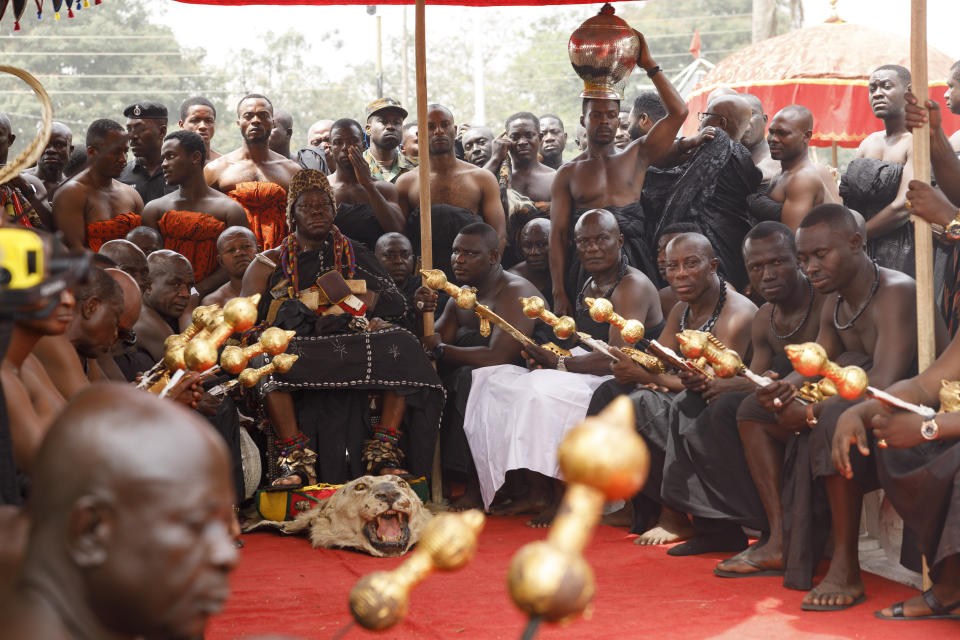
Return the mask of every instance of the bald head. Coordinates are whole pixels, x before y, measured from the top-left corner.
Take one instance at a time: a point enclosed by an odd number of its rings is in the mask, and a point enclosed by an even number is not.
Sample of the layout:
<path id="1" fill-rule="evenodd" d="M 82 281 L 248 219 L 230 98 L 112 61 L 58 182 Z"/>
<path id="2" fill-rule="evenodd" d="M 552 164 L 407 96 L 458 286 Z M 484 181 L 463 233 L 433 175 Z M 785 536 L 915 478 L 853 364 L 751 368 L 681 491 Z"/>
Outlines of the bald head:
<path id="1" fill-rule="evenodd" d="M 131 330 L 139 318 L 142 306 L 141 293 L 140 287 L 134 278 L 129 274 L 117 268 L 110 268 L 105 270 L 117 283 L 121 288 L 123 295 L 123 308 L 119 319 L 118 330 Z"/>
<path id="2" fill-rule="evenodd" d="M 768 121 L 768 117 L 764 111 L 764 105 L 758 97 L 752 94 L 741 94 L 742 98 L 747 101 L 751 108 L 751 117 L 748 126 L 740 140 L 742 144 L 752 151 L 758 145 L 762 143 L 766 135 L 766 126 Z"/>
<path id="3" fill-rule="evenodd" d="M 62 135 L 67 137 L 72 140 L 72 132 L 70 128 L 66 125 L 60 122 L 52 122 L 51 135 Z"/>
<path id="4" fill-rule="evenodd" d="M 390 274 L 395 282 L 402 287 L 413 271 L 415 259 L 410 241 L 405 235 L 395 232 L 388 232 L 379 237 L 375 246 L 375 254 L 378 260 Z"/>
<path id="5" fill-rule="evenodd" d="M 307 135 L 307 141 L 310 146 L 320 146 L 326 149 L 329 145 L 330 132 L 334 121 L 329 119 L 315 121 L 309 128 Z"/>
<path id="6" fill-rule="evenodd" d="M 690 232 L 686 233 L 682 233 L 674 237 L 667 246 L 668 261 L 672 247 L 675 253 L 681 250 L 686 254 L 694 254 L 708 261 L 715 259 L 715 252 L 710 242 L 703 234 Z"/>
<path id="7" fill-rule="evenodd" d="M 173 402 L 119 383 L 92 385 L 72 398 L 48 432 L 33 468 L 31 495 L 28 511 L 33 526 L 24 564 L 25 578 L 57 585 L 56 600 L 70 613 L 73 622 L 88 626 L 82 633 L 92 637 L 135 636 L 177 638 L 201 637 L 210 611 L 227 596 L 227 576 L 238 558 L 228 531 L 233 494 L 228 451 L 222 439 L 199 415 Z"/>
<path id="8" fill-rule="evenodd" d="M 219 235 L 216 244 L 218 252 L 222 252 L 225 246 L 233 240 L 241 237 L 253 242 L 255 246 L 257 241 L 255 235 L 249 228 L 235 225 L 227 228 Z"/>
<path id="9" fill-rule="evenodd" d="M 775 115 L 775 119 L 779 117 L 786 119 L 796 124 L 806 130 L 812 130 L 814 123 L 813 113 L 803 105 L 789 105 L 782 109 Z"/>
<path id="10" fill-rule="evenodd" d="M 125 239 L 135 244 L 142 250 L 145 255 L 149 255 L 153 252 L 163 248 L 163 242 L 162 237 L 157 230 L 147 226 L 140 226 L 131 230 L 125 237 Z"/>
<path id="11" fill-rule="evenodd" d="M 533 233 L 545 234 L 548 238 L 551 230 L 551 223 L 549 218 L 534 218 L 525 224 L 521 230 L 519 236 L 520 241 L 522 242 L 524 238 Z"/>
<path id="12" fill-rule="evenodd" d="M 585 226 L 595 227 L 600 230 L 620 234 L 619 226 L 615 216 L 610 212 L 604 209 L 595 209 L 582 214 L 576 223 L 574 231 L 575 235 Z"/>
<path id="13" fill-rule="evenodd" d="M 739 141 L 749 125 L 752 113 L 749 102 L 738 94 L 723 94 L 716 97 L 708 103 L 707 111 L 723 117 L 716 123 L 717 118 L 711 117 L 704 119 L 701 126 L 718 126 L 724 130 L 732 140 Z"/>
<path id="14" fill-rule="evenodd" d="M 98 253 L 111 259 L 117 268 L 132 276 L 142 291 L 146 289 L 149 283 L 149 271 L 147 265 L 147 257 L 137 245 L 127 240 L 118 239 L 108 241 L 101 246 Z"/>
<path id="15" fill-rule="evenodd" d="M 189 261 L 181 254 L 168 250 L 160 250 L 149 255 L 147 260 L 151 282 L 149 291 L 144 294 L 143 299 L 144 303 L 168 319 L 178 318 L 186 308 L 190 298 L 190 291 L 194 282 L 193 270 Z"/>
<path id="16" fill-rule="evenodd" d="M 408 250 L 412 250 L 412 246 L 408 238 L 403 234 L 396 232 L 389 232 L 380 236 L 377 241 L 375 247 L 376 252 L 386 251 L 390 247 L 397 246 L 395 247 L 404 248 Z"/>

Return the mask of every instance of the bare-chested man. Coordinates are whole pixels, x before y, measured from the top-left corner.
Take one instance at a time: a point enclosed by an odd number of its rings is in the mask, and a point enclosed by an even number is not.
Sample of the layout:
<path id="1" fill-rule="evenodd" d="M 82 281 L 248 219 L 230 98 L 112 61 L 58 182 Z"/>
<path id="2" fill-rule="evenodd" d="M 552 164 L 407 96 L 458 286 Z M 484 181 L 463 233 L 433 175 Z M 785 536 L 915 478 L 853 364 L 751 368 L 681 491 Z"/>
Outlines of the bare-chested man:
<path id="1" fill-rule="evenodd" d="M 273 127 L 273 107 L 269 99 L 259 94 L 249 94 L 238 102 L 237 115 L 243 143 L 239 149 L 226 154 L 206 165 L 204 171 L 208 185 L 223 192 L 237 200 L 246 210 L 249 224 L 263 249 L 273 248 L 287 235 L 286 222 L 286 192 L 290 179 L 301 168 L 298 164 L 270 150 L 268 144 L 270 133 Z"/>
<path id="2" fill-rule="evenodd" d="M 552 292 L 549 268 L 549 258 L 550 220 L 545 218 L 534 218 L 524 225 L 519 234 L 519 250 L 522 261 L 511 268 L 509 272 L 520 276 L 531 282 L 537 288 L 549 307 L 552 302 Z"/>
<path id="3" fill-rule="evenodd" d="M 616 380 L 603 383 L 594 394 L 588 412 L 596 414 L 618 395 L 628 393 L 634 405 L 636 428 L 646 441 L 651 451 L 652 466 L 647 483 L 634 502 L 634 532 L 642 534 L 634 543 L 644 545 L 653 545 L 674 542 L 690 537 L 693 533 L 688 517 L 663 505 L 655 525 L 651 526 L 661 500 L 664 457 L 670 425 L 670 406 L 685 387 L 680 377 L 673 374 L 652 374 L 622 352 L 614 351 L 620 360 L 610 366 Z M 726 288 L 717 274 L 718 261 L 708 240 L 701 234 L 685 233 L 677 236 L 666 246 L 666 269 L 667 277 L 679 300 L 667 317 L 660 339 L 661 344 L 677 352 L 679 348 L 676 334 L 686 328 L 712 332 L 719 340 L 750 360 L 751 325 L 757 309 L 749 299 Z"/>
<path id="4" fill-rule="evenodd" d="M 912 155 L 913 151 L 912 135 L 905 126 L 905 95 L 910 89 L 911 78 L 908 69 L 897 65 L 885 65 L 876 69 L 870 77 L 868 87 L 870 102 L 874 115 L 883 121 L 884 130 L 870 134 L 858 148 L 856 159 L 849 164 L 840 186 L 844 204 L 863 215 L 867 222 L 867 251 L 881 266 L 898 270 L 913 276 L 915 269 L 912 226 L 909 222 L 910 213 L 906 206 L 906 192 L 913 175 Z"/>
<path id="5" fill-rule="evenodd" d="M 56 227 L 62 234 L 67 247 L 74 250 L 86 248 L 97 251 L 104 242 L 125 237 L 128 232 L 140 225 L 143 202 L 136 190 L 118 180 L 126 165 L 128 137 L 122 125 L 110 119 L 100 119 L 93 122 L 87 129 L 86 140 L 88 164 L 77 176 L 60 187 L 54 197 L 53 212 Z"/>
<path id="6" fill-rule="evenodd" d="M 141 249 L 145 256 L 153 252 L 163 248 L 163 239 L 158 230 L 151 227 L 141 225 L 131 230 L 125 237 L 126 240 L 131 242 Z"/>
<path id="7" fill-rule="evenodd" d="M 551 190 L 556 171 L 541 163 L 538 158 L 542 137 L 539 120 L 534 114 L 527 112 L 520 112 L 512 115 L 505 121 L 505 135 L 494 140 L 492 156 L 485 167 L 496 173 L 509 152 L 512 164 L 509 182 L 511 189 L 537 203 L 549 203 L 551 196 Z"/>
<path id="8" fill-rule="evenodd" d="M 838 610 L 862 602 L 864 585 L 860 579 L 857 545 L 862 494 L 867 485 L 838 476 L 829 452 L 839 416 L 851 403 L 836 396 L 805 405 L 792 401 L 802 377 L 794 372 L 745 399 L 738 412 L 740 434 L 747 445 L 746 454 L 756 486 L 769 488 L 760 493 L 771 529 L 770 541 L 718 566 L 718 570 L 746 574 L 785 570 L 785 586 L 809 589 L 828 525 L 817 520 L 812 489 L 813 479 L 823 478 L 832 517 L 834 552 L 827 575 L 804 599 L 802 607 L 807 610 Z M 817 340 L 831 359 L 843 364 L 864 364 L 871 385 L 881 389 L 908 375 L 916 360 L 916 335 L 902 328 L 916 326 L 915 281 L 901 273 L 877 266 L 863 251 L 863 238 L 856 218 L 840 204 L 824 204 L 807 213 L 797 232 L 798 262 L 813 286 L 824 294 L 836 292 L 835 300 L 826 300 L 821 311 Z M 776 442 L 784 442 L 793 453 L 786 457 L 810 462 L 785 467 L 782 448 Z M 867 460 L 859 456 L 855 461 L 858 480 L 867 476 Z M 938 322 L 938 342 L 941 349 L 947 340 L 942 322 Z M 776 487 L 781 483 L 790 502 L 781 503 Z M 777 529 L 789 535 L 777 540 Z"/>
<path id="9" fill-rule="evenodd" d="M 363 130 L 359 123 L 346 117 L 335 122 L 330 130 L 330 152 L 336 159 L 337 168 L 329 177 L 329 184 L 333 188 L 337 207 L 337 215 L 334 222 L 344 235 L 373 250 L 380 236 L 387 232 L 402 232 L 406 230 L 405 217 L 400 207 L 397 188 L 387 180 L 374 178 L 363 155 Z"/>
<path id="10" fill-rule="evenodd" d="M 463 132 L 461 137 L 464 153 L 464 160 L 478 167 L 484 167 L 490 159 L 493 151 L 493 142 L 494 136 L 492 131 L 489 127 L 481 126 L 475 126 L 467 129 Z"/>
<path id="11" fill-rule="evenodd" d="M 503 248 L 506 240 L 506 223 L 497 180 L 490 172 L 455 158 L 454 143 L 457 130 L 452 112 L 440 104 L 430 104 L 428 108 L 427 120 L 431 174 L 430 183 L 432 210 L 434 267 L 442 269 L 452 278 L 453 274 L 449 256 L 454 238 L 464 226 L 473 222 L 484 221 L 496 230 Z M 419 171 L 411 171 L 401 175 L 396 184 L 399 193 L 401 209 L 408 215 L 408 232 L 416 252 L 419 253 L 420 185 Z"/>
<path id="12" fill-rule="evenodd" d="M 178 321 L 190 301 L 190 289 L 193 284 L 193 273 L 190 263 L 184 256 L 169 250 L 161 250 L 151 254 L 148 258 L 151 285 L 143 296 L 143 307 L 135 328 L 140 345 L 157 361 L 163 356 L 163 341 L 178 328 Z"/>
<path id="13" fill-rule="evenodd" d="M 28 171 L 24 171 L 0 186 L 0 206 L 12 205 L 4 214 L 8 222 L 34 228 L 51 228 L 53 220 L 48 203 L 48 194 L 43 181 Z M 12 125 L 6 114 L 0 112 L 0 166 L 6 165 L 9 151 L 16 138 L 12 131 Z"/>
<path id="14" fill-rule="evenodd" d="M 467 493 L 454 505 L 457 510 L 479 506 L 480 497 L 476 474 L 462 425 L 463 416 L 456 409 L 456 395 L 469 392 L 467 380 L 473 368 L 520 362 L 521 343 L 495 326 L 488 338 L 481 337 L 479 319 L 472 311 L 461 309 L 454 304 L 447 304 L 435 323 L 436 333 L 422 338 L 424 348 L 433 356 L 441 370 L 448 391 L 447 402 L 451 409 L 441 431 L 444 467 L 467 481 Z M 491 226 L 479 222 L 464 227 L 454 240 L 451 259 L 457 284 L 477 287 L 477 302 L 485 304 L 520 331 L 528 335 L 532 332 L 535 323 L 522 313 L 517 297 L 538 296 L 536 288 L 527 280 L 505 271 L 500 264 L 499 236 Z M 436 307 L 437 293 L 423 286 L 416 294 L 417 306 L 421 312 L 433 312 Z"/>
<path id="15" fill-rule="evenodd" d="M 212 102 L 203 97 L 190 97 L 180 105 L 180 119 L 177 125 L 182 129 L 195 132 L 203 138 L 206 149 L 206 158 L 209 163 L 222 155 L 212 149 L 211 143 L 215 133 L 216 119 L 216 110 Z"/>
<path id="16" fill-rule="evenodd" d="M 71 130 L 65 125 L 59 122 L 53 122 L 50 138 L 35 167 L 25 170 L 24 174 L 31 175 L 41 180 L 45 188 L 47 202 L 52 204 L 53 198 L 57 190 L 66 179 L 63 172 L 70 155 L 74 149 Z"/>
<path id="17" fill-rule="evenodd" d="M 227 576 L 237 563 L 237 553 L 230 535 L 234 498 L 228 452 L 216 434 L 193 413 L 127 385 L 95 386 L 71 402 L 54 425 L 36 460 L 29 506 L 30 531 L 19 581 L 1 606 L 5 637 L 45 639 L 88 638 L 201 638 L 209 616 L 221 610 L 229 591 Z"/>
<path id="18" fill-rule="evenodd" d="M 754 163 L 762 171 L 764 183 L 769 183 L 781 170 L 776 161 L 771 156 L 770 148 L 768 144 L 766 132 L 768 117 L 764 110 L 764 105 L 756 95 L 744 93 L 741 97 L 748 102 L 751 108 L 751 117 L 747 129 L 739 140 L 751 153 Z"/>
<path id="19" fill-rule="evenodd" d="M 203 139 L 196 133 L 180 130 L 167 135 L 162 144 L 162 168 L 167 184 L 179 187 L 177 191 L 147 203 L 143 215 L 144 225 L 157 229 L 163 237 L 164 247 L 184 255 L 192 264 L 199 296 L 204 296 L 225 283 L 229 276 L 218 266 L 216 246 L 217 239 L 225 229 L 234 226 L 247 227 L 247 217 L 242 205 L 207 185 L 204 179 L 205 147 Z"/>
<path id="20" fill-rule="evenodd" d="M 222 232 L 216 243 L 219 263 L 229 277 L 228 281 L 216 290 L 203 298 L 201 304 L 205 305 L 218 304 L 222 305 L 232 299 L 241 295 L 242 281 L 246 269 L 254 258 L 258 250 L 255 237 L 250 230 L 242 226 L 233 226 Z"/>
<path id="21" fill-rule="evenodd" d="M 835 203 L 840 201 L 837 185 L 829 169 L 810 160 L 807 148 L 813 132 L 813 116 L 807 108 L 800 105 L 791 105 L 776 113 L 769 127 L 769 151 L 773 160 L 781 162 L 781 172 L 773 178 L 766 196 L 756 196 L 747 200 L 751 203 L 751 212 L 757 219 L 772 219 L 783 223 L 792 230 L 796 230 L 804 216 L 815 206 L 825 203 Z"/>
<path id="22" fill-rule="evenodd" d="M 293 134 L 293 116 L 288 111 L 281 109 L 276 109 L 274 116 L 274 126 L 270 134 L 268 141 L 268 145 L 271 150 L 288 159 L 292 159 L 290 145 Z"/>
<path id="23" fill-rule="evenodd" d="M 644 223 L 638 210 L 646 168 L 673 147 L 675 137 L 688 112 L 682 99 L 653 59 L 645 40 L 640 35 L 641 49 L 637 64 L 650 74 L 667 110 L 667 115 L 653 126 L 647 135 L 631 143 L 621 152 L 615 147 L 615 137 L 619 122 L 619 100 L 601 99 L 584 99 L 581 121 L 587 132 L 587 148 L 584 155 L 566 164 L 559 169 L 554 180 L 551 201 L 551 273 L 553 285 L 554 311 L 559 314 L 569 314 L 572 310 L 571 297 L 576 293 L 567 289 L 575 287 L 576 271 L 567 256 L 572 256 L 572 229 L 577 217 L 586 210 L 601 208 L 609 210 L 618 218 L 630 264 L 651 275 L 655 272 L 655 261 L 647 247 L 647 239 L 640 237 Z"/>

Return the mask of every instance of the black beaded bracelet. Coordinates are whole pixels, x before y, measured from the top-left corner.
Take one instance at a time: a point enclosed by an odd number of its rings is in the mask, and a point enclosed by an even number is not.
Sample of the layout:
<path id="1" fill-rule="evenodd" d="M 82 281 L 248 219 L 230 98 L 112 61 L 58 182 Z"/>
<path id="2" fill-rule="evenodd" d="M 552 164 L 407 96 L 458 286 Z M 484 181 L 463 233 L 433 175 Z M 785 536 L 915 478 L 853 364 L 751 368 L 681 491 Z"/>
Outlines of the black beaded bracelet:
<path id="1" fill-rule="evenodd" d="M 654 76 L 662 70 L 660 66 L 656 64 L 653 68 L 646 72 L 648 77 L 652 79 Z"/>

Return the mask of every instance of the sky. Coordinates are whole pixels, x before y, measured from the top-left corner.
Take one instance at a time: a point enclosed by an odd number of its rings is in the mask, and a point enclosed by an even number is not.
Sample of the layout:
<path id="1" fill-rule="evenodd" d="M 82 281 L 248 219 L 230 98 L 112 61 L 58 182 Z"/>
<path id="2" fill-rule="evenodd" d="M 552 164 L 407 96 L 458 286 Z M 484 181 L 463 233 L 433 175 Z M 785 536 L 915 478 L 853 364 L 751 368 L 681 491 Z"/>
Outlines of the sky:
<path id="1" fill-rule="evenodd" d="M 329 46 L 315 54 L 322 55 L 332 69 L 341 68 L 347 61 L 374 60 L 375 18 L 367 14 L 364 6 L 240 6 L 232 7 L 191 5 L 168 0 L 154 4 L 159 20 L 171 26 L 182 45 L 200 44 L 207 50 L 209 62 L 220 65 L 242 46 L 256 49 L 258 39 L 265 29 L 280 33 L 291 29 L 302 32 L 309 38 L 316 35 L 318 30 L 337 30 L 342 47 L 333 51 Z M 479 16 L 513 24 L 523 21 L 533 21 L 558 11 L 569 12 L 573 28 L 580 15 L 585 19 L 596 12 L 601 3 L 569 7 L 513 7 L 507 8 L 427 7 L 427 47 L 431 33 L 449 29 L 454 25 L 468 25 Z M 838 0 L 838 11 L 843 19 L 881 30 L 909 35 L 909 0 Z M 955 36 L 960 19 L 960 0 L 928 0 L 928 44 L 960 60 L 960 39 Z M 384 37 L 401 35 L 404 9 L 397 6 L 379 6 Z M 805 24 L 821 23 L 830 13 L 829 0 L 804 0 Z M 413 42 L 413 6 L 406 8 L 409 34 Z M 653 2 L 669 2 L 669 0 L 649 0 Z"/>

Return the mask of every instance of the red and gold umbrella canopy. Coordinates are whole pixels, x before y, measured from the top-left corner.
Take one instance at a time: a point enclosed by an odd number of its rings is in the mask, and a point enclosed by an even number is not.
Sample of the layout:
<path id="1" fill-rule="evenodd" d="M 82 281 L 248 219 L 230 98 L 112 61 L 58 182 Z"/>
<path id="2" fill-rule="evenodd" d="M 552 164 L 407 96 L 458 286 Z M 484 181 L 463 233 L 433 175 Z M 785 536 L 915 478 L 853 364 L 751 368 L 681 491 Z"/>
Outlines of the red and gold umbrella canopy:
<path id="1" fill-rule="evenodd" d="M 802 104 L 814 113 L 815 123 L 812 145 L 831 146 L 834 142 L 843 147 L 857 147 L 866 136 L 883 127 L 869 106 L 867 84 L 871 71 L 884 64 L 896 64 L 910 68 L 910 37 L 893 35 L 852 23 L 836 22 L 812 26 L 759 42 L 722 60 L 703 79 L 687 100 L 690 113 L 705 111 L 708 94 L 722 84 L 739 91 L 754 94 L 763 102 L 769 115 L 790 104 Z M 944 117 L 944 128 L 948 131 L 960 130 L 960 118 L 946 111 L 943 96 L 952 61 L 947 55 L 933 48 L 928 48 L 929 96 L 940 104 Z M 692 117 L 685 125 L 684 134 L 693 135 L 698 123 Z"/>

